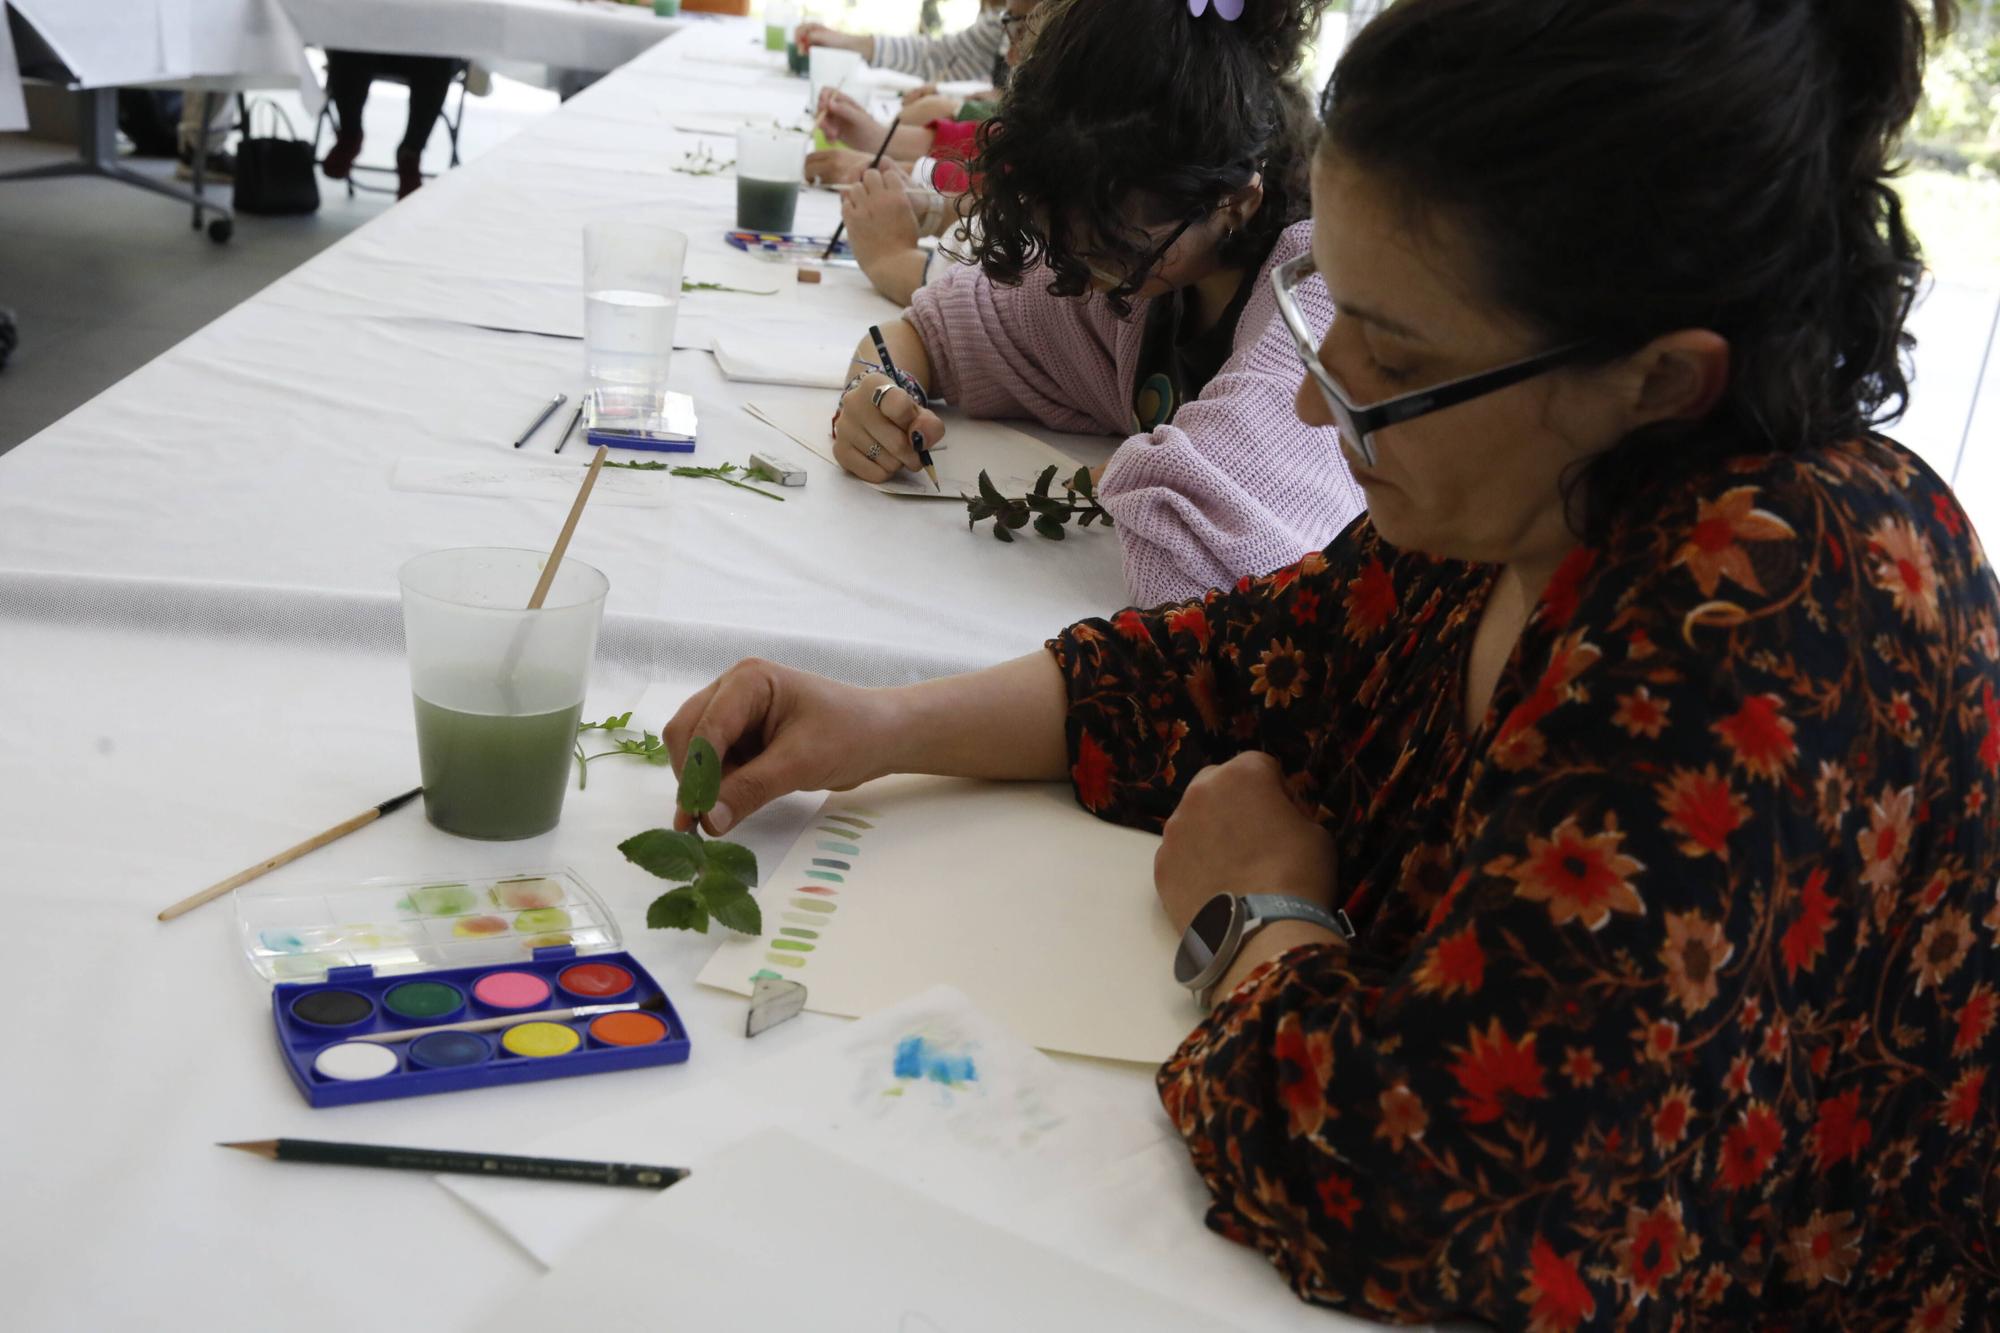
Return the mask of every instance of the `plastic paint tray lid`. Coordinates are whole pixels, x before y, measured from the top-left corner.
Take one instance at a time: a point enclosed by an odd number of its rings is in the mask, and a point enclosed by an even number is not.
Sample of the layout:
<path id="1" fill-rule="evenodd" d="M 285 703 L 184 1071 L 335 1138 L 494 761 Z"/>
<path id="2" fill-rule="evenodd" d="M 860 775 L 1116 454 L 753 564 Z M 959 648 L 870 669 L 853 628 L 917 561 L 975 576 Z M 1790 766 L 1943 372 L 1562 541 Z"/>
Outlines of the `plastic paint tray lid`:
<path id="1" fill-rule="evenodd" d="M 245 891 L 235 896 L 238 931 L 246 957 L 261 976 L 274 982 L 322 980 L 332 968 L 367 965 L 378 975 L 528 961 L 537 948 L 572 947 L 579 956 L 615 950 L 622 944 L 618 926 L 601 899 L 574 870 L 566 869 L 370 881 L 275 891 Z"/>

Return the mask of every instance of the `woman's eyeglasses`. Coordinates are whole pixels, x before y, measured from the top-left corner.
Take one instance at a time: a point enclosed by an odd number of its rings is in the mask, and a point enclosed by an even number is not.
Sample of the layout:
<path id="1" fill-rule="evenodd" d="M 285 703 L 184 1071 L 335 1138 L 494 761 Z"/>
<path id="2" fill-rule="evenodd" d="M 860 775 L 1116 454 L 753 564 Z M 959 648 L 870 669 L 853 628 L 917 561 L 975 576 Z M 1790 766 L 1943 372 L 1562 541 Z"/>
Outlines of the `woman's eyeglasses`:
<path id="1" fill-rule="evenodd" d="M 1129 296 L 1135 293 L 1162 262 L 1169 251 L 1200 218 L 1191 217 L 1181 223 L 1159 243 L 1131 273 L 1121 276 L 1086 260 L 1086 267 L 1094 279 L 1111 285 L 1111 295 Z"/>
<path id="2" fill-rule="evenodd" d="M 1376 432 L 1492 393 L 1534 377 L 1582 355 L 1588 344 L 1578 343 L 1556 348 L 1494 369 L 1368 405 L 1356 404 L 1320 360 L 1319 348 L 1296 301 L 1296 288 L 1317 271 L 1313 256 L 1307 252 L 1273 269 L 1270 279 L 1283 320 L 1309 375 L 1317 384 L 1343 436 L 1368 467 L 1378 463 L 1373 437 Z"/>

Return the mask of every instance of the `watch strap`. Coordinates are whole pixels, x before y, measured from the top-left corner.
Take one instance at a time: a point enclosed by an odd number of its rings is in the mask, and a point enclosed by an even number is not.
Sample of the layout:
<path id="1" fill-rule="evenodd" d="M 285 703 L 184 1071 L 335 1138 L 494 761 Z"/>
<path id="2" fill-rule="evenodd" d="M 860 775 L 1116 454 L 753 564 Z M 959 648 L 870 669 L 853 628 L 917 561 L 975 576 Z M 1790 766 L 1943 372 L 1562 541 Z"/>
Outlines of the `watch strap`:
<path id="1" fill-rule="evenodd" d="M 1353 939 L 1356 932 L 1343 909 L 1328 910 L 1315 903 L 1286 895 L 1264 894 L 1247 894 L 1242 899 L 1251 917 L 1244 932 L 1245 939 L 1258 927 L 1278 920 L 1302 920 L 1336 932 L 1345 939 Z"/>
<path id="2" fill-rule="evenodd" d="M 1302 920 L 1333 931 L 1345 940 L 1352 940 L 1357 933 L 1344 910 L 1337 908 L 1331 911 L 1315 903 L 1286 895 L 1251 894 L 1238 896 L 1244 915 L 1240 929 L 1224 954 L 1219 955 L 1206 983 L 1190 987 L 1198 1004 L 1204 1011 L 1212 1007 L 1217 986 L 1249 938 L 1264 926 L 1280 920 Z"/>

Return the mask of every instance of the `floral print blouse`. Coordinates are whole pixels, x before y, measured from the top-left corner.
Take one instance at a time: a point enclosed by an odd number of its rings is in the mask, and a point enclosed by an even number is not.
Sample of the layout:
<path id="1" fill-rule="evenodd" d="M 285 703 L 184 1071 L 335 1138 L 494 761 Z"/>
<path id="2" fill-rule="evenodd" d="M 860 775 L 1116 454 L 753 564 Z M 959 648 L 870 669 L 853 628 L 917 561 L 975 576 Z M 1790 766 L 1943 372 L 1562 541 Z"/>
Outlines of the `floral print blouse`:
<path id="1" fill-rule="evenodd" d="M 1358 925 L 1355 941 L 1297 947 L 1247 976 L 1158 1073 L 1159 1092 L 1213 1195 L 1210 1226 L 1265 1253 L 1303 1297 L 1376 1319 L 1410 1321 L 1468 1314 L 1539 1333 L 1585 1328 L 1981 1329 L 2000 1319 L 2000 1171 L 1994 1025 L 1999 1014 L 2000 592 L 1964 514 L 1944 484 L 1901 446 L 1873 439 L 1792 454 L 1739 458 L 1652 498 L 1600 546 L 1577 549 L 1544 591 L 1475 735 L 1462 727 L 1466 656 L 1496 569 L 1397 552 L 1360 519 L 1319 556 L 1203 600 L 1073 625 L 1051 645 L 1068 681 L 1072 780 L 1081 803 L 1111 821 L 1158 828 L 1195 772 L 1249 749 L 1269 751 L 1339 846 L 1337 901 Z"/>

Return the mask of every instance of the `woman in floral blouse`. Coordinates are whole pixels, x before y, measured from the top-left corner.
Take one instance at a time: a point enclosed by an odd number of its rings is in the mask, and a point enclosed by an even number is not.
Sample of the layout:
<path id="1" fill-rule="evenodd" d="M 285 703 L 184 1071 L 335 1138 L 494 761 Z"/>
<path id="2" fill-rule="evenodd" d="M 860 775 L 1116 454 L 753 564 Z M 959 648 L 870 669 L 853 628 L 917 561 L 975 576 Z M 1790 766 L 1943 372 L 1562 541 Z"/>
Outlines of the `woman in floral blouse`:
<path id="1" fill-rule="evenodd" d="M 1211 1226 L 1264 1252 L 1304 1298 L 1388 1320 L 1470 1314 L 1520 1328 L 1984 1328 L 2000 1318 L 1999 1042 L 2000 593 L 1961 508 L 1933 472 L 1869 426 L 1893 415 L 1907 387 L 1895 354 L 1920 267 L 1884 166 L 1920 88 L 1923 24 L 1906 1 L 1404 0 L 1359 34 L 1326 94 L 1311 257 L 1340 312 L 1300 387 L 1302 417 L 1336 422 L 1372 509 L 1319 556 L 1204 599 L 1073 625 L 1041 653 L 981 673 L 888 692 L 856 690 L 762 663 L 743 663 L 688 703 L 667 730 L 677 754 L 698 733 L 727 753 L 719 827 L 791 788 L 846 787 L 892 770 L 1070 780 L 1085 807 L 1163 833 L 1155 881 L 1177 926 L 1218 893 L 1280 893 L 1346 912 L 1358 935 L 1285 919 L 1250 934 L 1219 983 L 1215 1008 L 1158 1075 L 1163 1100 L 1214 1197 Z"/>

